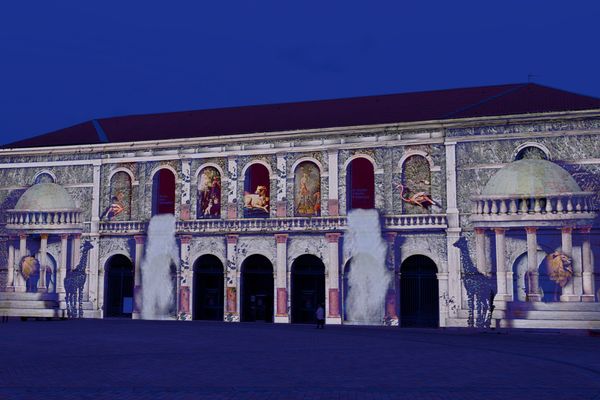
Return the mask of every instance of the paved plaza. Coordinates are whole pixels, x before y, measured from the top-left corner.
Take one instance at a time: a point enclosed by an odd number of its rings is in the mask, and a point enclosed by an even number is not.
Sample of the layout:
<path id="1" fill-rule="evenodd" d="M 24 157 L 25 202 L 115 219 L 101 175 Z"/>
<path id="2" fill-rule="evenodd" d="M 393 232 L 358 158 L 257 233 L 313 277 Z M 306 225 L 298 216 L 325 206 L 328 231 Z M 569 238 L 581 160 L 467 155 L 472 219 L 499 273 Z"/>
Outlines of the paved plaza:
<path id="1" fill-rule="evenodd" d="M 21 321 L 12 318 L 9 323 L 0 325 L 0 399 L 362 399 L 569 399 L 600 399 L 600 338 L 583 332 L 567 334 L 556 332 L 478 332 L 463 330 L 412 330 L 380 327 L 328 326 L 322 331 L 308 325 L 284 325 L 241 323 L 111 320 Z"/>

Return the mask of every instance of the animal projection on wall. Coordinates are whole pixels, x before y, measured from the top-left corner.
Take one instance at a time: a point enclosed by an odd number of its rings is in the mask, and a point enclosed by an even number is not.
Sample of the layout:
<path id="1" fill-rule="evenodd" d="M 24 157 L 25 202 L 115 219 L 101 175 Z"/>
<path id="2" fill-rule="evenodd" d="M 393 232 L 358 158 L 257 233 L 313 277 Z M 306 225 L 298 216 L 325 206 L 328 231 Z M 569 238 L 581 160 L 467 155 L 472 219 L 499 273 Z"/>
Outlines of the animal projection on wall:
<path id="1" fill-rule="evenodd" d="M 403 202 L 407 204 L 406 212 L 423 212 L 428 210 L 431 206 L 435 205 L 439 207 L 439 203 L 432 199 L 431 192 L 431 174 L 429 164 L 425 157 L 419 155 L 415 155 L 407 158 L 403 164 L 402 169 L 402 182 L 395 186 L 400 192 L 400 197 Z"/>
<path id="2" fill-rule="evenodd" d="M 477 269 L 473 262 L 469 252 L 467 240 L 463 235 L 452 245 L 460 250 L 462 271 L 462 279 L 467 292 L 468 322 L 468 327 L 489 328 L 491 324 L 493 308 L 493 300 L 495 293 L 495 287 L 490 277 L 483 274 Z"/>
<path id="3" fill-rule="evenodd" d="M 85 270 L 87 266 L 88 256 L 88 252 L 94 247 L 90 241 L 85 241 L 82 246 L 80 259 L 78 264 L 70 270 L 68 270 L 64 281 L 64 285 L 66 293 L 67 313 L 67 318 L 83 318 L 83 294 L 86 277 L 86 273 Z"/>
<path id="4" fill-rule="evenodd" d="M 546 257 L 549 279 L 555 282 L 558 288 L 554 292 L 554 301 L 558 301 L 558 294 L 559 292 L 558 287 L 564 288 L 574 273 L 572 262 L 572 258 L 558 251 L 555 251 Z"/>

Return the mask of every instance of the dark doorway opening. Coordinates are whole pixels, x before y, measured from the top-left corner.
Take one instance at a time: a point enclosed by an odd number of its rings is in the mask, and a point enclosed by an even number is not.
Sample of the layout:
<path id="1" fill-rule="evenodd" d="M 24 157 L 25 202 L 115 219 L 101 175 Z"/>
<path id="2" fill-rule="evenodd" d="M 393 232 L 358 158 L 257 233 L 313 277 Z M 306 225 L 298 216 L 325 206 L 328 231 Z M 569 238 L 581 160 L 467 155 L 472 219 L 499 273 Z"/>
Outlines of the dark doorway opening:
<path id="1" fill-rule="evenodd" d="M 243 322 L 256 321 L 273 322 L 273 294 L 274 290 L 273 273 L 273 268 L 271 263 L 265 256 L 259 255 L 251 255 L 243 262 L 241 270 L 242 274 L 241 285 L 241 293 L 242 306 L 241 319 Z"/>
<path id="2" fill-rule="evenodd" d="M 375 208 L 374 171 L 373 165 L 367 158 L 356 158 L 350 162 L 347 168 L 346 180 L 347 192 L 347 211 L 354 209 L 371 209 Z"/>
<path id="3" fill-rule="evenodd" d="M 434 262 L 430 258 L 420 255 L 416 255 L 407 258 L 401 265 L 400 295 L 401 307 L 401 327 L 438 327 L 439 321 L 439 300 L 438 295 L 437 268 Z"/>
<path id="4" fill-rule="evenodd" d="M 292 291 L 291 306 L 291 315 L 292 323 L 311 323 L 315 322 L 315 312 L 319 304 L 325 304 L 325 267 L 322 261 L 317 257 L 313 255 L 302 255 L 295 260 L 292 266 L 291 287 Z"/>
<path id="5" fill-rule="evenodd" d="M 165 214 L 175 214 L 175 175 L 169 169 L 161 169 L 153 176 L 152 201 L 152 215 Z"/>
<path id="6" fill-rule="evenodd" d="M 342 312 L 343 320 L 345 321 L 349 321 L 348 316 L 349 316 L 348 307 L 348 294 L 351 287 L 349 280 L 349 275 L 351 270 L 352 262 L 352 257 L 346 263 L 344 267 L 342 281 L 342 308 L 343 308 Z"/>
<path id="7" fill-rule="evenodd" d="M 107 272 L 105 290 L 105 299 L 104 308 L 106 317 L 115 317 L 130 318 L 132 314 L 133 308 L 134 274 L 134 270 L 132 262 L 125 255 L 114 255 L 107 261 L 106 268 Z"/>
<path id="8" fill-rule="evenodd" d="M 219 258 L 213 255 L 203 255 L 194 263 L 193 300 L 193 312 L 192 319 L 197 320 L 223 320 L 224 302 L 224 279 L 223 266 Z"/>

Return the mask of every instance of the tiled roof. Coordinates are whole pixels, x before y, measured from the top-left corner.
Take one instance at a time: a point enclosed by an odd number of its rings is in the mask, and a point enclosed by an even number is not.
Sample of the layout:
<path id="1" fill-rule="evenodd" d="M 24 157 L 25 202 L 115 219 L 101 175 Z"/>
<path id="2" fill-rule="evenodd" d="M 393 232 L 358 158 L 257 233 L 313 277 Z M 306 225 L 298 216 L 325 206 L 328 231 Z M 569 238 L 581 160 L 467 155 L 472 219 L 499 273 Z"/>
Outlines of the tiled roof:
<path id="1" fill-rule="evenodd" d="M 269 132 L 376 124 L 410 122 L 532 113 L 600 109 L 600 99 L 535 84 L 529 83 L 467 88 L 315 101 L 239 107 L 116 117 L 98 119 L 53 132 L 5 145 L 4 148 L 125 142 L 151 140 L 204 137 L 248 133 Z"/>

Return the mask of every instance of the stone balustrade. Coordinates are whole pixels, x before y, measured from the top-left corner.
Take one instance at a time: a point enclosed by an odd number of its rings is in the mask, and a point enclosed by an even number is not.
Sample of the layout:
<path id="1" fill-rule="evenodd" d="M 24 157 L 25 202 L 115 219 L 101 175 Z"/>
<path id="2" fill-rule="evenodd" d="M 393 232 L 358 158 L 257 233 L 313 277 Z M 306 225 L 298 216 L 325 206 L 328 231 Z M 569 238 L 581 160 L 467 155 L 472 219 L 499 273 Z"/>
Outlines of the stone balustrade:
<path id="1" fill-rule="evenodd" d="M 177 233 L 216 233 L 214 234 L 233 232 L 237 233 L 252 232 L 325 232 L 340 231 L 346 229 L 347 222 L 345 216 L 324 216 L 310 218 L 306 217 L 241 219 L 206 219 L 178 221 L 176 227 Z M 383 230 L 412 230 L 443 229 L 447 227 L 446 214 L 413 214 L 411 215 L 387 215 L 382 217 Z M 99 226 L 101 235 L 118 235 L 144 233 L 147 228 L 147 222 L 135 221 L 102 221 Z"/>
<path id="2" fill-rule="evenodd" d="M 81 228 L 83 221 L 80 209 L 59 209 L 57 210 L 46 210 L 42 211 L 34 210 L 7 210 L 6 228 L 10 230 L 20 231 L 35 230 L 43 231 L 48 230 Z"/>
<path id="3" fill-rule="evenodd" d="M 494 196 L 488 195 L 471 197 L 472 205 L 471 220 L 475 222 L 480 221 L 535 220 L 543 221 L 564 220 L 595 218 L 595 211 L 592 206 L 594 192 L 579 192 L 577 193 L 564 193 L 553 195 L 525 196 Z"/>

